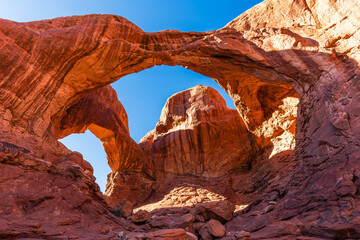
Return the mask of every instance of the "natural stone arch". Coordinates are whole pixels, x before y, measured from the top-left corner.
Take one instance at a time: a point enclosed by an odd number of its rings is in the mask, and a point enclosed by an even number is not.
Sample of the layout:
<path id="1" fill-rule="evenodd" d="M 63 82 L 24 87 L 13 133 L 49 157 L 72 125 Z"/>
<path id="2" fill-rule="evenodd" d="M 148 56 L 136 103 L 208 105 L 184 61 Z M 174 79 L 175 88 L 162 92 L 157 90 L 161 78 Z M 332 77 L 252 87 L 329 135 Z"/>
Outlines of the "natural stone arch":
<path id="1" fill-rule="evenodd" d="M 82 133 L 89 129 L 96 137 L 100 139 L 102 143 L 107 156 L 108 163 L 113 171 L 125 170 L 132 171 L 148 171 L 146 165 L 143 152 L 129 134 L 128 119 L 125 109 L 118 100 L 115 90 L 110 85 L 91 92 L 75 104 L 66 110 L 65 114 L 57 124 L 55 137 L 62 138 L 74 133 Z"/>
<path id="2" fill-rule="evenodd" d="M 262 8 L 272 5 L 274 1 L 266 1 L 253 10 L 244 14 L 221 30 L 204 33 L 183 33 L 175 31 L 165 31 L 158 33 L 145 33 L 128 21 L 117 16 L 101 15 L 91 15 L 83 17 L 57 18 L 53 20 L 28 23 L 18 23 L 2 20 L 2 35 L 11 43 L 2 48 L 1 55 L 3 68 L 8 70 L 1 73 L 1 100 L 5 108 L 11 110 L 13 122 L 39 136 L 50 135 L 51 122 L 62 116 L 65 110 L 84 96 L 89 90 L 101 87 L 114 81 L 124 75 L 144 69 L 158 64 L 181 65 L 215 79 L 228 91 L 234 90 L 231 83 L 262 85 L 268 83 L 279 85 L 288 92 L 290 83 L 300 95 L 300 109 L 302 113 L 298 122 L 298 143 L 304 151 L 299 153 L 299 159 L 307 159 L 311 154 L 311 162 L 322 162 L 332 156 L 338 147 L 331 143 L 327 144 L 320 137 L 310 141 L 313 129 L 306 119 L 308 115 L 331 111 L 328 116 L 336 126 L 340 122 L 338 133 L 352 136 L 355 133 L 344 133 L 349 131 L 347 120 L 357 121 L 350 109 L 346 111 L 346 106 L 334 102 L 333 96 L 345 96 L 340 88 L 343 82 L 352 88 L 348 80 L 357 81 L 357 63 L 351 59 L 345 60 L 338 55 L 327 50 L 332 44 L 328 45 L 329 39 L 319 33 L 328 31 L 325 26 L 333 21 L 314 14 L 305 3 L 296 1 L 296 8 L 304 8 L 303 15 L 296 15 L 298 11 L 292 13 L 292 1 L 285 2 L 281 10 L 287 13 L 287 18 L 281 17 L 275 22 L 282 22 L 283 28 L 277 29 L 274 20 L 263 26 L 257 25 L 252 28 L 248 28 L 248 19 L 257 15 Z M 263 115 L 257 118 L 256 107 L 245 114 L 241 111 L 249 129 L 255 129 L 263 119 Z M 248 102 L 257 102 L 248 92 L 240 93 L 236 91 L 231 93 L 232 98 L 239 98 L 238 106 Z M 357 52 L 351 52 L 349 37 L 340 42 L 342 51 L 351 53 L 353 58 L 357 59 Z M 294 19 L 300 19 L 302 26 L 292 26 L 288 19 L 294 13 Z M 277 46 L 272 45 L 270 40 L 275 37 L 283 45 Z M 325 30 L 313 30 L 313 24 L 317 24 Z M 331 92 L 321 93 L 320 88 L 331 89 L 333 85 Z M 321 101 L 320 109 L 315 109 L 314 102 Z M 316 40 L 305 36 L 317 33 Z M 337 19 L 347 13 L 337 12 Z M 306 150 L 320 152 L 315 156 Z M 83 40 L 74 46 L 74 39 Z M 17 67 L 10 69 L 5 67 L 10 64 Z M 356 15 L 352 14 L 349 21 L 356 19 Z M 333 123 L 328 122 L 323 124 L 324 128 Z M 329 9 L 336 12 L 333 6 L 329 4 Z M 319 11 L 318 6 L 314 4 L 314 10 Z M 349 34 L 357 29 L 351 27 Z M 19 88 L 28 84 L 28 89 Z M 341 116 L 337 116 L 339 112 L 345 112 Z M 351 138 L 354 144 L 357 138 Z"/>
<path id="3" fill-rule="evenodd" d="M 250 61 L 241 53 L 237 57 L 232 53 L 228 56 L 229 49 L 225 49 L 221 46 L 212 46 L 215 39 L 227 34 L 231 35 L 232 31 L 224 30 L 206 33 L 182 33 L 173 31 L 149 34 L 143 32 L 133 24 L 122 18 L 116 16 L 100 15 L 92 15 L 84 17 L 62 18 L 47 21 L 30 23 L 25 29 L 23 24 L 8 22 L 5 26 L 18 28 L 33 37 L 32 41 L 37 43 L 36 47 L 24 46 L 25 50 L 32 51 L 32 57 L 28 58 L 28 64 L 36 65 L 39 71 L 45 69 L 47 73 L 38 77 L 43 78 L 49 77 L 47 81 L 40 81 L 50 87 L 35 86 L 38 79 L 31 80 L 35 87 L 27 97 L 28 101 L 20 102 L 10 107 L 14 120 L 20 117 L 28 129 L 38 135 L 59 138 L 58 127 L 69 109 L 74 109 L 73 104 L 77 104 L 88 92 L 105 85 L 127 74 L 134 72 L 159 64 L 182 65 L 216 80 L 235 100 L 237 107 L 249 129 L 253 130 L 265 120 L 260 98 L 256 91 L 269 83 L 261 81 L 245 72 L 255 68 L 258 72 L 265 71 L 264 67 Z M 281 103 L 283 98 L 296 94 L 286 83 L 281 83 L 276 89 L 280 94 L 274 96 L 274 107 L 270 111 L 275 110 L 277 104 Z M 33 76 L 25 73 L 18 79 L 17 84 L 28 80 Z M 72 41 L 77 38 L 85 41 L 74 48 Z M 41 56 L 49 61 L 39 65 L 35 60 Z M 62 62 L 61 69 L 50 60 L 56 56 L 58 63 Z M 234 48 L 240 48 L 248 43 L 241 41 Z M 128 169 L 141 169 L 144 163 L 136 163 L 137 167 Z M 45 39 L 58 39 L 57 45 Z M 40 89 L 45 98 L 37 98 Z M 187 52 L 193 52 L 192 48 L 198 51 L 187 57 Z M 11 95 L 5 103 L 11 102 Z M 119 168 L 111 163 L 114 170 Z M 62 57 L 57 56 L 59 52 L 63 53 Z M 11 32 L 6 32 L 6 27 L 4 32 L 11 36 Z M 21 66 L 16 71 L 21 72 Z M 245 68 L 240 65 L 248 64 Z M 210 47 L 212 54 L 208 53 Z M 98 134 L 100 138 L 106 137 Z M 234 68 L 240 66 L 239 70 Z M 17 94 L 26 94 L 22 92 Z"/>
<path id="4" fill-rule="evenodd" d="M 149 34 L 143 32 L 133 24 L 122 18 L 116 16 L 100 15 L 91 15 L 86 17 L 60 18 L 49 21 L 35 22 L 25 26 L 19 23 L 8 22 L 4 23 L 4 33 L 20 41 L 16 36 L 11 36 L 12 32 L 7 29 L 17 28 L 21 34 L 31 37 L 32 44 L 24 46 L 25 50 L 32 52 L 31 56 L 25 54 L 24 64 L 22 62 L 15 71 L 19 73 L 18 77 L 8 76 L 3 79 L 8 81 L 3 86 L 4 104 L 11 109 L 15 119 L 20 118 L 29 120 L 29 128 L 34 132 L 40 135 L 46 134 L 47 128 L 37 126 L 50 125 L 49 116 L 55 121 L 65 110 L 84 96 L 89 90 L 103 86 L 112 82 L 124 75 L 160 64 L 175 65 L 182 65 L 207 76 L 218 79 L 221 86 L 228 90 L 223 77 L 225 75 L 241 62 L 246 63 L 246 59 L 240 55 L 237 60 L 231 56 L 227 58 L 223 48 L 213 47 L 211 56 L 202 52 L 212 44 L 216 32 L 202 33 L 182 33 L 173 31 Z M 32 84 L 28 91 L 16 93 L 9 95 L 12 90 L 6 90 L 16 78 L 17 85 L 30 81 Z M 240 69 L 231 75 L 240 83 L 244 79 L 248 83 L 259 81 L 244 73 L 244 69 Z M 81 39 L 85 37 L 86 43 L 77 45 L 73 50 L 73 39 Z M 186 52 L 197 48 L 201 50 L 192 56 L 186 56 Z M 253 63 L 246 68 L 257 68 L 258 73 L 265 70 Z M 224 72 L 214 70 L 213 65 L 219 65 L 225 68 Z M 48 60 L 40 65 L 35 61 L 39 58 Z M 37 98 L 40 88 L 45 98 Z M 35 86 L 40 81 L 49 86 L 44 89 L 43 85 Z M 35 70 L 43 73 L 34 79 Z M 27 100 L 20 100 L 27 93 Z M 57 58 L 56 65 L 50 60 Z M 26 69 L 26 64 L 33 67 Z M 235 48 L 242 47 L 243 43 Z M 229 63 L 229 58 L 234 63 Z M 54 39 L 58 39 L 55 45 Z M 36 41 L 36 47 L 32 48 Z M 59 52 L 63 52 L 60 58 Z M 40 114 L 43 118 L 37 118 Z M 51 29 L 58 29 L 52 32 Z M 84 34 L 89 31 L 89 35 Z M 16 45 L 14 50 L 18 50 Z"/>
<path id="5" fill-rule="evenodd" d="M 257 85 L 257 81 L 268 84 L 274 84 L 288 90 L 293 87 L 299 95 L 300 100 L 296 134 L 297 141 L 296 158 L 298 162 L 297 173 L 290 183 L 279 187 L 284 198 L 272 214 L 273 221 L 286 220 L 308 210 L 307 203 L 313 203 L 312 207 L 319 206 L 318 197 L 328 196 L 323 202 L 336 206 L 338 201 L 346 204 L 338 206 L 331 217 L 323 212 L 320 221 L 303 230 L 316 237 L 320 232 L 333 236 L 344 230 L 349 236 L 360 236 L 342 225 L 336 219 L 350 219 L 354 210 L 341 211 L 349 204 L 358 205 L 355 199 L 359 176 L 358 159 L 359 145 L 358 84 L 358 66 L 360 58 L 357 48 L 359 23 L 358 11 L 350 9 L 358 3 L 345 4 L 341 1 L 308 1 L 286 0 L 280 4 L 275 0 L 268 0 L 247 12 L 219 31 L 203 33 L 182 33 L 174 31 L 147 34 L 120 17 L 99 15 L 65 18 L 29 23 L 17 23 L 1 20 L 1 36 L 4 42 L 1 46 L 0 79 L 0 98 L 6 122 L 11 122 L 16 129 L 50 139 L 55 129 L 51 129 L 51 123 L 56 123 L 67 109 L 86 95 L 90 90 L 102 87 L 124 75 L 159 64 L 180 65 L 216 79 L 227 91 L 231 82 Z M 257 128 L 257 115 L 250 111 L 247 116 L 249 129 Z M 239 96 L 239 103 L 248 102 L 247 95 L 236 91 L 231 96 Z M 269 15 L 263 10 L 279 7 Z M 74 45 L 75 40 L 81 40 L 78 45 Z M 326 181 L 330 175 L 332 181 Z"/>

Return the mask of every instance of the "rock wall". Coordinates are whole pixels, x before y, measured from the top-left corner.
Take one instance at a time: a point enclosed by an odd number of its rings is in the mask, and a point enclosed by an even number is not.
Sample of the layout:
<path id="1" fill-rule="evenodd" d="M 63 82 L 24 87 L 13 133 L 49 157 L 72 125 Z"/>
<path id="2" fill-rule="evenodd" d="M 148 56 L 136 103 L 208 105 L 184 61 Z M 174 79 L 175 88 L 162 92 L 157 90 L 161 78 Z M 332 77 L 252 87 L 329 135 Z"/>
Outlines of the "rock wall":
<path id="1" fill-rule="evenodd" d="M 247 130 L 237 111 L 232 109 L 228 109 L 224 100 L 218 92 L 210 87 L 198 86 L 171 96 L 167 101 L 161 113 L 160 119 L 154 130 L 150 132 L 141 140 L 139 145 L 143 148 L 152 163 L 155 172 L 164 173 L 172 173 L 182 175 L 187 174 L 196 176 L 213 177 L 221 176 L 232 171 L 247 171 L 252 159 L 259 150 L 256 140 Z"/>
<path id="2" fill-rule="evenodd" d="M 59 155 L 42 159 L 37 157 L 28 149 L 0 140 L 0 195 L 2 200 L 0 204 L 0 239 L 22 239 L 26 238 L 45 239 L 57 239 L 69 236 L 81 237 L 87 239 L 110 239 L 116 237 L 119 231 L 134 229 L 130 223 L 113 215 L 110 208 L 105 202 L 98 186 L 94 181 L 93 170 L 90 164 L 83 160 L 81 154 L 75 152 L 68 155 Z M 87 229 L 91 225 L 91 230 Z"/>
<path id="3" fill-rule="evenodd" d="M 73 154 L 56 141 L 59 136 L 59 128 L 80 131 L 90 123 L 103 127 L 101 123 L 85 118 L 82 123 L 71 124 L 71 116 L 67 117 L 67 110 L 76 116 L 76 107 L 88 93 L 105 86 L 123 76 L 157 65 L 180 65 L 212 78 L 230 94 L 248 131 L 259 139 L 259 145 L 293 146 L 294 116 L 292 109 L 296 104 L 295 98 L 299 98 L 298 111 L 296 123 L 295 169 L 287 174 L 274 177 L 260 196 L 255 199 L 244 212 L 226 226 L 228 230 L 246 230 L 252 233 L 252 238 L 259 239 L 301 235 L 326 238 L 360 238 L 358 226 L 359 212 L 359 121 L 359 67 L 360 6 L 356 0 L 337 1 L 317 0 L 266 0 L 238 17 L 220 30 L 205 33 L 169 31 L 147 34 L 124 18 L 108 15 L 92 15 L 60 18 L 35 22 L 19 23 L 0 19 L 0 120 L 1 141 L 18 149 L 24 149 L 35 158 L 55 164 L 59 156 L 69 156 Z M 143 169 L 146 165 L 141 158 L 121 161 L 114 156 L 111 163 L 114 169 Z M 114 141 L 120 146 L 125 143 L 138 149 L 129 139 L 115 136 Z M 11 165 L 8 161 L 11 151 L 4 151 L 1 165 L 7 168 Z M 275 191 L 276 207 L 267 208 Z M 24 190 L 16 187 L 4 191 L 7 197 L 13 189 L 16 193 Z M 20 168 L 26 166 L 26 161 L 18 160 Z M 10 210 L 7 217 L 16 216 Z M 265 209 L 264 215 L 256 213 Z M 21 218 L 31 213 L 23 212 Z M 89 214 L 83 208 L 81 214 Z M 22 229 L 33 227 L 22 225 Z M 6 212 L 5 206 L 0 209 Z"/>

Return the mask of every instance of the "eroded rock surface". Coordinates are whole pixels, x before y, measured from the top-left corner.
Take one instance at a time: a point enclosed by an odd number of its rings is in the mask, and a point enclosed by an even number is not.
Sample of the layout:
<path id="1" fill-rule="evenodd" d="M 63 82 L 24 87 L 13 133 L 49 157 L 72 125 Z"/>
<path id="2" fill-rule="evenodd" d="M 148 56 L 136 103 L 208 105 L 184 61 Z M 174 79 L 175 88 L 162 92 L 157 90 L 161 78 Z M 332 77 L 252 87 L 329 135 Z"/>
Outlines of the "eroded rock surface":
<path id="1" fill-rule="evenodd" d="M 131 224 L 120 218 L 114 216 L 105 202 L 92 174 L 92 167 L 82 159 L 80 154 L 72 154 L 68 156 L 61 156 L 51 159 L 41 159 L 36 157 L 28 150 L 7 142 L 0 142 L 0 193 L 2 201 L 0 203 L 0 238 L 5 239 L 33 238 L 56 239 L 66 236 L 77 236 L 88 239 L 109 239 L 115 237 L 120 230 L 131 229 Z M 85 231 L 83 226 L 91 226 L 91 231 Z"/>
<path id="2" fill-rule="evenodd" d="M 140 142 L 140 147 L 143 148 L 152 163 L 155 172 L 172 173 L 181 175 L 188 174 L 196 176 L 215 177 L 221 176 L 233 171 L 247 171 L 250 163 L 252 159 L 259 149 L 254 136 L 248 132 L 237 110 L 227 108 L 225 101 L 217 91 L 209 87 L 203 86 L 197 86 L 171 96 L 167 101 L 161 113 L 160 119 L 154 130 L 148 133 Z"/>
<path id="3" fill-rule="evenodd" d="M 78 102 L 66 110 L 63 117 L 59 120 L 59 124 L 54 122 L 54 131 L 57 138 L 62 138 L 74 133 L 83 133 L 88 129 L 97 137 L 101 140 L 107 155 L 108 163 L 113 171 L 142 171 L 145 167 L 145 162 L 143 152 L 129 134 L 128 121 L 127 113 L 122 105 L 118 100 L 115 90 L 110 86 L 106 86 L 88 94 Z"/>
<path id="4" fill-rule="evenodd" d="M 267 0 L 238 17 L 220 30 L 204 33 L 169 31 L 147 34 L 124 18 L 108 15 L 94 15 L 69 17 L 26 23 L 18 23 L 0 19 L 0 141 L 5 148 L 1 148 L 1 166 L 6 180 L 0 183 L 5 200 L 0 207 L 5 220 L 1 219 L 5 237 L 45 237 L 61 235 L 84 237 L 81 227 L 86 226 L 86 237 L 99 239 L 112 237 L 117 228 L 126 228 L 106 211 L 107 207 L 91 179 L 91 167 L 57 142 L 59 125 L 68 110 L 74 109 L 90 92 L 105 86 L 125 75 L 162 64 L 183 66 L 212 78 L 227 91 L 234 100 L 247 131 L 256 136 L 258 145 L 269 146 L 273 143 L 282 150 L 293 148 L 294 114 L 289 106 L 296 106 L 295 98 L 299 97 L 296 132 L 295 158 L 291 167 L 264 173 L 264 177 L 254 185 L 254 179 L 248 178 L 249 186 L 265 186 L 261 193 L 255 194 L 252 202 L 225 225 L 228 234 L 235 236 L 242 232 L 244 236 L 256 239 L 306 236 L 324 238 L 360 238 L 359 225 L 360 212 L 359 189 L 360 124 L 359 106 L 359 70 L 360 7 L 357 1 Z M 114 169 L 127 170 L 153 178 L 142 158 L 131 158 L 137 154 L 128 154 L 123 163 L 115 156 L 123 152 L 116 150 L 111 163 Z M 70 118 L 63 126 L 78 132 L 91 123 L 101 127 L 102 123 L 87 118 L 78 123 Z M 116 134 L 113 139 L 120 147 L 129 142 L 129 151 L 136 152 L 137 146 L 116 133 L 111 123 L 108 129 Z M 271 154 L 266 147 L 263 155 L 255 156 L 259 160 L 283 159 L 285 153 Z M 74 209 L 81 220 L 56 221 Z M 186 231 L 167 230 L 158 236 L 186 236 Z M 243 191 L 235 191 L 237 196 L 245 196 L 249 188 L 238 181 L 237 186 Z M 182 176 L 156 176 L 157 180 L 171 181 Z M 56 188 L 54 176 L 64 180 L 62 187 Z M 77 164 L 69 177 L 65 169 L 73 163 Z M 260 168 L 253 167 L 249 175 L 261 179 L 254 172 Z M 39 222 L 44 216 L 49 216 L 45 223 Z M 104 224 L 112 227 L 103 233 Z M 100 217 L 98 223 L 89 220 Z M 64 230 L 67 225 L 76 227 Z M 117 112 L 113 112 L 108 116 L 116 116 Z"/>

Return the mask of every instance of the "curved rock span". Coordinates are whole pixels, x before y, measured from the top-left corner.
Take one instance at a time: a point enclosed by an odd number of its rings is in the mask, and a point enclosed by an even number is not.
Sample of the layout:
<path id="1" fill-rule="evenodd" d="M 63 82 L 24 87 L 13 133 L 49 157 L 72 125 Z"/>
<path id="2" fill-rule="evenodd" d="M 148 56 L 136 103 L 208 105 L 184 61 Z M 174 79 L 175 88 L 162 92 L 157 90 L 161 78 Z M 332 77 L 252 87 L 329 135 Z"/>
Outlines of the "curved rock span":
<path id="1" fill-rule="evenodd" d="M 77 154 L 67 149 L 56 140 L 71 133 L 90 130 L 103 141 L 113 173 L 109 176 L 109 187 L 121 193 L 115 197 L 121 200 L 140 189 L 150 203 L 169 191 L 162 185 L 169 182 L 169 187 L 181 180 L 201 186 L 212 181 L 223 185 L 221 194 L 237 204 L 247 200 L 248 207 L 225 225 L 228 232 L 245 231 L 244 235 L 255 239 L 276 238 L 283 236 L 305 236 L 325 238 L 360 238 L 359 223 L 360 152 L 359 145 L 359 65 L 360 7 L 357 1 L 297 0 L 266 0 L 241 15 L 220 30 L 202 33 L 184 33 L 172 30 L 155 33 L 146 33 L 124 18 L 110 15 L 92 15 L 61 18 L 25 23 L 0 20 L 0 128 L 1 170 L 4 174 L 0 181 L 1 193 L 4 200 L 0 206 L 2 238 L 26 237 L 79 236 L 86 230 L 87 238 L 111 238 L 121 230 L 151 231 L 113 216 L 94 182 L 91 167 Z M 129 137 L 126 114 L 112 89 L 107 85 L 126 75 L 160 64 L 180 65 L 212 78 L 231 95 L 240 114 L 225 107 L 218 95 L 208 88 L 201 94 L 194 94 L 201 86 L 170 97 L 155 129 L 138 145 Z M 143 178 L 138 188 L 123 189 L 130 180 L 136 183 L 138 178 Z M 210 234 L 215 223 L 206 223 L 204 234 Z M 241 171 L 225 166 L 225 161 Z M 295 149 L 293 136 L 296 116 Z M 229 138 L 215 137 L 224 132 Z M 100 216 L 99 222 L 88 221 Z M 134 204 L 141 203 L 134 197 Z M 45 224 L 44 216 L 50 216 Z"/>
<path id="2" fill-rule="evenodd" d="M 115 91 L 110 85 L 96 90 L 88 94 L 82 99 L 67 109 L 63 116 L 56 127 L 54 126 L 56 138 L 62 138 L 74 133 L 82 133 L 89 129 L 94 135 L 100 139 L 103 144 L 108 159 L 108 163 L 112 170 L 116 171 L 120 169 L 136 170 L 144 168 L 143 152 L 131 138 L 129 134 L 128 121 L 127 113 L 118 99 Z"/>

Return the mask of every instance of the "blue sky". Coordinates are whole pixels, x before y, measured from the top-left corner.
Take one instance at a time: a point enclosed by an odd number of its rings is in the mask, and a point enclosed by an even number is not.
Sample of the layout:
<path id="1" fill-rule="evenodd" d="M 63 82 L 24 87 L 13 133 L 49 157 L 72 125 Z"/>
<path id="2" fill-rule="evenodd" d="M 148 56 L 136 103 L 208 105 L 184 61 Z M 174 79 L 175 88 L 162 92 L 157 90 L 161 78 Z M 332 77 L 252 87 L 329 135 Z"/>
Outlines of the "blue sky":
<path id="1" fill-rule="evenodd" d="M 206 31 L 219 29 L 246 10 L 262 1 L 260 0 L 250 0 L 246 1 L 236 0 L 224 0 L 218 1 L 210 0 L 130 0 L 20 0 L 0 0 L 0 18 L 23 22 L 46 19 L 64 16 L 91 14 L 95 13 L 120 15 L 128 19 L 147 32 L 154 32 L 169 29 L 174 29 L 182 31 Z M 200 84 L 213 87 L 224 97 L 229 107 L 234 108 L 233 101 L 214 81 L 206 77 L 181 67 L 158 66 L 138 73 L 126 76 L 112 84 L 128 114 L 129 120 L 130 134 L 137 143 L 146 133 L 154 128 L 159 118 L 161 110 L 169 96 Z M 102 191 L 105 190 L 107 174 L 111 171 L 106 160 L 106 155 L 99 140 L 88 131 L 84 134 L 74 134 L 61 140 L 69 149 L 82 153 L 85 159 L 91 163 L 95 170 L 94 174 Z"/>

